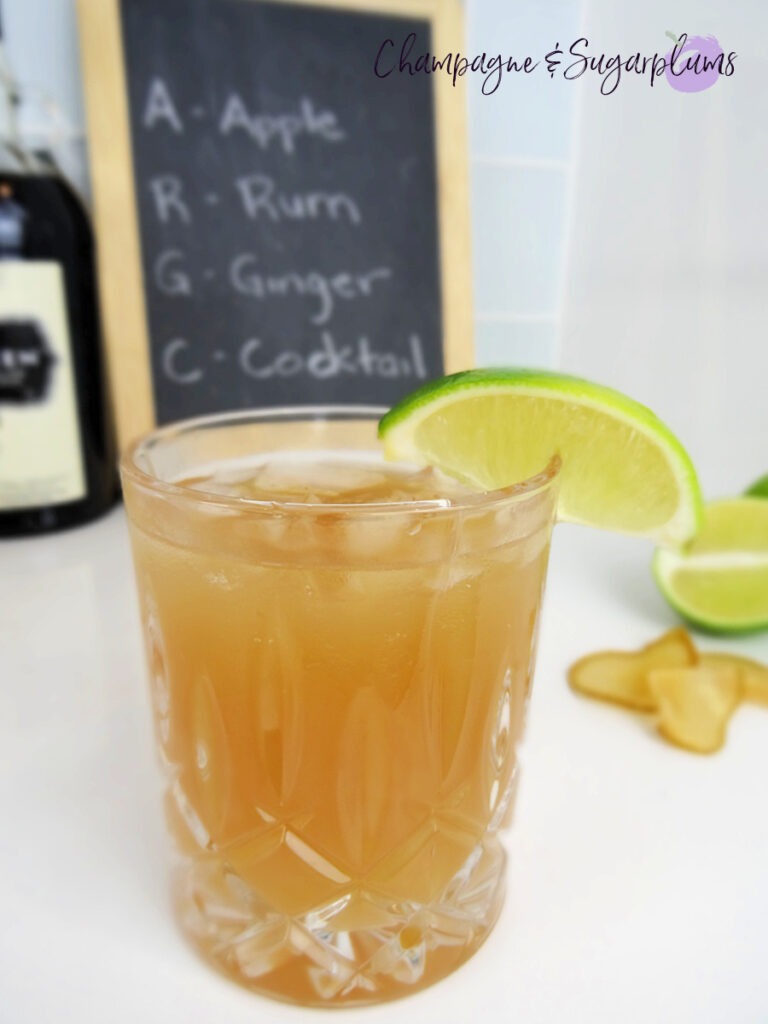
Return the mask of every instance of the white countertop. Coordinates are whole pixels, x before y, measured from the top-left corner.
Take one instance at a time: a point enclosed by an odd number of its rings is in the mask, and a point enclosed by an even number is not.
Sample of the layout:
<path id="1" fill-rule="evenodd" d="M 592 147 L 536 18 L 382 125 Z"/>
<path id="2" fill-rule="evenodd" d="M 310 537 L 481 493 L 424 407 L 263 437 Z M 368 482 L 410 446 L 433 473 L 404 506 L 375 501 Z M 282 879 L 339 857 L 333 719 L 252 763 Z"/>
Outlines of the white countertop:
<path id="1" fill-rule="evenodd" d="M 665 745 L 640 717 L 574 696 L 565 684 L 565 667 L 579 655 L 599 648 L 640 646 L 676 622 L 650 580 L 648 544 L 571 527 L 557 527 L 516 821 L 508 837 L 511 859 L 507 904 L 499 924 L 483 949 L 455 975 L 406 1001 L 375 1008 L 343 1011 L 345 1024 L 401 1021 L 407 1015 L 423 1024 L 462 1024 L 474 1020 L 551 1024 L 766 1024 L 768 1012 L 768 709 L 744 706 L 735 713 L 725 750 L 713 757 L 698 757 Z M 238 988 L 202 963 L 180 937 L 168 911 L 165 883 L 165 845 L 124 514 L 119 508 L 103 521 L 66 534 L 0 544 L 0 1023 L 5 1024 L 208 1024 L 319 1019 L 317 1012 L 272 1003 Z M 727 649 L 768 661 L 768 634 L 737 640 L 697 637 L 702 647 Z"/>

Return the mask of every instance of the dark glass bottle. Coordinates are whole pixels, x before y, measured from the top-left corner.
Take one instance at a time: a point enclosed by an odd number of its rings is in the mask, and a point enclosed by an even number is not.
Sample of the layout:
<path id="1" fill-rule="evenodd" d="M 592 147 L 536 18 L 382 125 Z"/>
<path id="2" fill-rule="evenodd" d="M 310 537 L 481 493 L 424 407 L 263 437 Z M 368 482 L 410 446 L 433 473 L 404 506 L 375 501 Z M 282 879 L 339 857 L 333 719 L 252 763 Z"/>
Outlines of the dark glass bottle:
<path id="1" fill-rule="evenodd" d="M 99 318 L 93 233 L 82 203 L 65 180 L 20 146 L 15 126 L 16 93 L 0 52 L 0 107 L 4 100 L 5 114 L 0 141 L 0 537 L 43 532 L 82 524 L 104 513 L 117 498 L 116 455 L 110 413 Z"/>

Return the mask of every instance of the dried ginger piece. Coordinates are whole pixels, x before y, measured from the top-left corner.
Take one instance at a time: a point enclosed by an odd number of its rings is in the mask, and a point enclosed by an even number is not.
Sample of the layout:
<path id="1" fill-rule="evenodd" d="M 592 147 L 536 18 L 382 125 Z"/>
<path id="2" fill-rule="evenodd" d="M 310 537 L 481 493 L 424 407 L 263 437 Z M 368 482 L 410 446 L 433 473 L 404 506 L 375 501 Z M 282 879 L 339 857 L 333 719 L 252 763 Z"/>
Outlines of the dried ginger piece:
<path id="1" fill-rule="evenodd" d="M 571 666 L 567 677 L 573 689 L 586 695 L 615 702 L 636 710 L 657 712 L 659 732 L 668 741 L 697 753 L 712 753 L 720 749 L 724 743 L 729 719 L 741 700 L 745 700 L 768 705 L 768 666 L 748 658 L 726 652 L 698 652 L 685 629 L 677 628 L 666 633 L 657 640 L 634 652 L 612 651 L 597 652 L 582 658 Z"/>
<path id="2" fill-rule="evenodd" d="M 637 651 L 604 651 L 585 656 L 572 665 L 568 673 L 568 681 L 573 689 L 586 695 L 614 702 L 638 710 L 651 711 L 656 709 L 656 699 L 648 684 L 649 674 L 656 669 L 670 669 L 690 667 L 697 663 L 696 649 L 688 633 L 681 627 L 669 631 L 656 640 Z"/>
<path id="3" fill-rule="evenodd" d="M 716 667 L 701 665 L 687 668 L 657 669 L 650 672 L 648 678 L 649 688 L 657 704 L 659 715 L 658 728 L 664 738 L 688 750 L 700 753 L 714 753 L 722 747 L 725 741 L 728 721 L 742 698 L 744 686 L 740 670 L 731 666 Z"/>
<path id="4" fill-rule="evenodd" d="M 716 668 L 732 668 L 738 670 L 741 674 L 744 689 L 743 700 L 768 705 L 768 667 L 752 659 L 724 652 L 699 652 L 699 662 L 702 666 Z"/>

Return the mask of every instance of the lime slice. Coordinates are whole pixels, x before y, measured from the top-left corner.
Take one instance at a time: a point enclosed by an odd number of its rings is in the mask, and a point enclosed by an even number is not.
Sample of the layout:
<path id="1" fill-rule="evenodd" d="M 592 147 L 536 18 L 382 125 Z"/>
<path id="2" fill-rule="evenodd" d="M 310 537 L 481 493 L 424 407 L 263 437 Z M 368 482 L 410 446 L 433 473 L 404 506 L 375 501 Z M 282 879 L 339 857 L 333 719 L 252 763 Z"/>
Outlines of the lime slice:
<path id="1" fill-rule="evenodd" d="M 506 486 L 539 473 L 556 453 L 562 458 L 558 519 L 652 537 L 660 544 L 678 546 L 694 535 L 700 519 L 701 497 L 695 472 L 687 453 L 668 428 L 647 408 L 612 389 L 580 379 L 546 371 L 510 369 L 478 369 L 455 374 L 430 383 L 403 399 L 382 419 L 379 429 L 387 457 L 430 464 L 484 491 Z"/>
<path id="2" fill-rule="evenodd" d="M 715 501 L 705 506 L 703 524 L 692 543 L 681 553 L 657 550 L 653 563 L 654 575 L 663 594 L 675 609 L 694 624 L 717 632 L 740 632 L 768 627 L 768 502 L 755 496 Z"/>
<path id="3" fill-rule="evenodd" d="M 751 485 L 745 493 L 746 496 L 750 496 L 768 498 L 768 474 L 766 474 Z"/>

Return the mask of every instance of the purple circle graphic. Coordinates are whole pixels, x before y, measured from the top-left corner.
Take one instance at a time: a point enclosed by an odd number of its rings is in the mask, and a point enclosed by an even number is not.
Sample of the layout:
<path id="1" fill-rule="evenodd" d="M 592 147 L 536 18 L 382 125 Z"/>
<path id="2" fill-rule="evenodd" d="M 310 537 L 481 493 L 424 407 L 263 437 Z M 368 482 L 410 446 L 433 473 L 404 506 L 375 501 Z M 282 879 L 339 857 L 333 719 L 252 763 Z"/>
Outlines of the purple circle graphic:
<path id="1" fill-rule="evenodd" d="M 710 87 L 719 79 L 722 61 L 717 58 L 723 56 L 723 49 L 715 37 L 710 36 L 694 36 L 685 38 L 682 47 L 678 44 L 666 54 L 667 65 L 665 72 L 668 82 L 675 90 L 688 93 L 702 91 Z M 697 58 L 698 71 L 693 65 Z M 705 70 L 705 60 L 710 66 Z M 673 57 L 675 57 L 674 70 L 672 65 Z"/>

